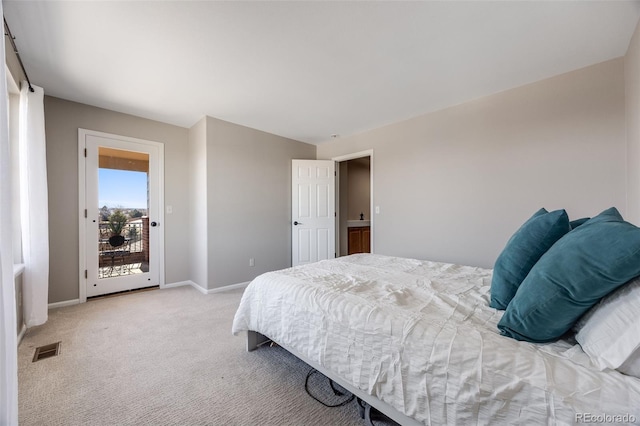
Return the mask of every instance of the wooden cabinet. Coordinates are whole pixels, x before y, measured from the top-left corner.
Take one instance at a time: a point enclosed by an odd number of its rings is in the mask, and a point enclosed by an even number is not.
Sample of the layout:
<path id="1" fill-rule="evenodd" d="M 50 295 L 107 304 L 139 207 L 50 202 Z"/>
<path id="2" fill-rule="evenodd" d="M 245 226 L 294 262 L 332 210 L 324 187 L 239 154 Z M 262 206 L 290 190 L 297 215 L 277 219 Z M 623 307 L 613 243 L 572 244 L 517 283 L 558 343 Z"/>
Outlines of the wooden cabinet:
<path id="1" fill-rule="evenodd" d="M 370 229 L 369 225 L 364 227 L 352 227 L 348 228 L 348 255 L 359 253 L 370 253 Z"/>

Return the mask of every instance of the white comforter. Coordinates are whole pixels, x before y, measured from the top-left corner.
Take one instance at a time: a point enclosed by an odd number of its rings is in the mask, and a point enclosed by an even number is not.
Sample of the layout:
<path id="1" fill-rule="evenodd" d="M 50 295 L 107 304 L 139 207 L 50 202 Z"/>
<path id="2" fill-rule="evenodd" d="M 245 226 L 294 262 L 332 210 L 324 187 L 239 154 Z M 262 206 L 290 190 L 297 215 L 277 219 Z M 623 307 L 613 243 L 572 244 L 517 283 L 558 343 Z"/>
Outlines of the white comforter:
<path id="1" fill-rule="evenodd" d="M 264 274 L 257 278 L 247 287 L 233 322 L 233 334 L 246 330 L 257 331 L 304 355 L 344 378 L 356 387 L 388 403 L 407 415 L 427 424 L 574 424 L 593 416 L 610 416 L 604 419 L 640 423 L 640 380 L 611 370 L 597 372 L 579 345 L 564 341 L 544 345 L 519 342 L 499 335 L 496 325 L 503 313 L 488 307 L 491 270 L 472 267 L 374 255 L 355 255 Z"/>

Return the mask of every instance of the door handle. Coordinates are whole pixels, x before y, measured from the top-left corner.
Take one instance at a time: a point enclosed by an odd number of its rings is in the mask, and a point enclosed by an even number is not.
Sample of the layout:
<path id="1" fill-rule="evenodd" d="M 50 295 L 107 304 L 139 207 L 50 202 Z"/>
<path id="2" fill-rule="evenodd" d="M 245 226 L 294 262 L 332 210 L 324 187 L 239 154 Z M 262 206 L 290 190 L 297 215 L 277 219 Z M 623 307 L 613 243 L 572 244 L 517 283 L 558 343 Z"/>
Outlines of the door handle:
<path id="1" fill-rule="evenodd" d="M 150 223 L 151 228 L 152 227 L 154 227 L 158 226 L 158 223 L 154 221 Z"/>
<path id="2" fill-rule="evenodd" d="M 297 221 L 293 221 L 295 222 L 292 224 L 297 225 L 301 225 L 303 224 Z"/>

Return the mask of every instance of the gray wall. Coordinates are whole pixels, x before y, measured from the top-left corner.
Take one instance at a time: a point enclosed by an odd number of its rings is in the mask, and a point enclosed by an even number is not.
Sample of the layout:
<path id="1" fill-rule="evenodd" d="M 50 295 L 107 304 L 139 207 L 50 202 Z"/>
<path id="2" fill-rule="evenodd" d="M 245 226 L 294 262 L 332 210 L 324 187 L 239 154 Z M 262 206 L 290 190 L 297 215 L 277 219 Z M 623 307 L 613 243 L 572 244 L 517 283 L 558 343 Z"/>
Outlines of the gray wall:
<path id="1" fill-rule="evenodd" d="M 639 22 L 630 43 L 625 59 L 625 88 L 626 110 L 627 154 L 628 215 L 627 219 L 637 225 L 640 225 L 640 22 Z"/>
<path id="2" fill-rule="evenodd" d="M 188 159 L 188 129 L 56 98 L 45 96 L 45 123 L 47 143 L 47 159 L 49 195 L 50 278 L 49 303 L 77 299 L 79 295 L 78 271 L 79 267 L 78 236 L 78 128 L 88 129 L 165 143 L 165 203 L 173 206 L 173 214 L 165 214 L 165 283 L 186 281 L 189 277 L 188 240 L 183 228 L 189 219 L 188 208 Z"/>
<path id="3" fill-rule="evenodd" d="M 325 159 L 369 149 L 374 149 L 374 199 L 381 211 L 375 218 L 375 251 L 379 253 L 491 267 L 509 237 L 534 211 L 543 206 L 549 209 L 566 208 L 571 218 L 594 215 L 611 206 L 616 206 L 626 215 L 626 157 L 624 60 L 620 58 L 586 68 L 353 136 L 341 138 L 318 146 L 318 159 Z"/>
<path id="4" fill-rule="evenodd" d="M 364 219 L 370 220 L 370 157 L 364 157 L 347 161 L 348 173 L 348 205 L 347 220 L 360 220 L 360 213 L 364 213 Z"/>
<path id="5" fill-rule="evenodd" d="M 17 56 L 14 51 L 12 46 L 7 36 L 4 37 L 5 49 L 5 63 L 9 71 L 19 87 L 21 81 L 26 80 L 26 77 L 19 63 Z"/>
<path id="6" fill-rule="evenodd" d="M 203 288 L 207 288 L 208 276 L 208 245 L 209 235 L 208 230 L 207 199 L 207 122 L 206 118 L 203 118 L 189 130 L 188 164 L 189 182 L 188 188 L 189 200 L 189 219 L 188 223 L 189 235 L 189 279 Z"/>
<path id="7" fill-rule="evenodd" d="M 316 150 L 314 146 L 213 118 L 207 116 L 207 157 L 208 249 L 208 289 L 249 281 L 264 272 L 291 266 L 291 159 L 315 159 Z M 249 267 L 249 258 L 255 258 L 255 267 Z"/>
<path id="8" fill-rule="evenodd" d="M 183 128 L 51 97 L 45 97 L 45 113 L 49 194 L 49 214 L 51 249 L 49 303 L 78 299 L 78 230 L 78 208 L 77 131 L 82 128 L 161 142 L 165 145 L 165 204 L 173 206 L 173 214 L 165 214 L 165 283 L 190 280 L 207 289 L 248 281 L 263 272 L 290 266 L 291 158 L 314 159 L 317 147 L 207 117 L 201 120 L 190 129 Z M 255 258 L 255 267 L 249 267 L 249 257 Z"/>
<path id="9" fill-rule="evenodd" d="M 323 159 L 374 148 L 376 205 L 382 210 L 376 217 L 376 252 L 478 265 L 490 267 L 511 233 L 538 207 L 566 208 L 572 218 L 592 215 L 615 204 L 628 219 L 640 223 L 640 71 L 640 37 L 637 29 L 626 57 L 604 63 L 350 137 L 344 137 L 317 147 L 317 158 Z M 49 302 L 78 299 L 78 242 L 77 224 L 77 128 L 83 128 L 156 141 L 165 143 L 165 203 L 173 206 L 173 214 L 165 217 L 166 283 L 192 280 L 207 289 L 248 281 L 260 273 L 290 265 L 290 159 L 315 159 L 316 147 L 208 117 L 187 129 L 46 96 L 45 111 L 50 202 L 49 216 L 52 245 Z M 249 267 L 249 257 L 255 258 L 256 267 Z"/>

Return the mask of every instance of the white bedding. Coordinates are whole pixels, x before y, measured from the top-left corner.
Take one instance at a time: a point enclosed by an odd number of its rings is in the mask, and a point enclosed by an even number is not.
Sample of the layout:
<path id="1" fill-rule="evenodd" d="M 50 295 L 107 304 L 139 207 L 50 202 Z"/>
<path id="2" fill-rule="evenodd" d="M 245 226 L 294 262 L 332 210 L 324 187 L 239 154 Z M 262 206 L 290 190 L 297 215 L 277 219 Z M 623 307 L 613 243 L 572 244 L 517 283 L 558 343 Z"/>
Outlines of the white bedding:
<path id="1" fill-rule="evenodd" d="M 499 335 L 496 325 L 503 313 L 488 307 L 491 270 L 479 268 L 401 258 L 362 254 L 350 256 L 264 274 L 257 278 L 247 287 L 233 322 L 233 334 L 248 330 L 256 331 L 302 354 L 345 379 L 356 387 L 386 402 L 408 416 L 426 424 L 576 424 L 590 416 L 611 416 L 605 419 L 640 424 L 640 380 L 611 370 L 597 371 L 579 345 L 563 340 L 548 345 L 519 342 Z"/>

